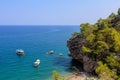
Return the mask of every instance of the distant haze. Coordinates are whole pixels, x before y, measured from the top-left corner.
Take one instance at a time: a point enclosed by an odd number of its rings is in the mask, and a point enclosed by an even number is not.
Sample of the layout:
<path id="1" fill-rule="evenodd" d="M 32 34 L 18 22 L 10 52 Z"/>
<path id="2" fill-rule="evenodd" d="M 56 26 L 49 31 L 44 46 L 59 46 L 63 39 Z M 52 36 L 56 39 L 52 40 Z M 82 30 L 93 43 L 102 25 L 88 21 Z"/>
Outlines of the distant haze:
<path id="1" fill-rule="evenodd" d="M 88 22 L 93 23 L 97 21 L 100 17 L 105 18 L 112 12 L 117 13 L 117 11 L 120 6 L 120 0 L 0 0 L 0 25 L 78 25 L 82 23 Z"/>

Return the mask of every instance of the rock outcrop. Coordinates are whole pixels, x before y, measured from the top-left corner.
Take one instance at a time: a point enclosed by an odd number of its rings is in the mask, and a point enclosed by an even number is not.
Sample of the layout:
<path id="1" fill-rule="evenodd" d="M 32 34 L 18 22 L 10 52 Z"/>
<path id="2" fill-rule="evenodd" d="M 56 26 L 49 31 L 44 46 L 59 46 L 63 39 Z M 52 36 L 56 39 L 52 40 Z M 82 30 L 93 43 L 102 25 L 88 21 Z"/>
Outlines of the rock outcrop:
<path id="1" fill-rule="evenodd" d="M 69 55 L 71 55 L 72 58 L 82 63 L 83 69 L 87 72 L 93 73 L 97 74 L 100 79 L 101 80 L 120 80 L 120 8 L 118 9 L 118 13 L 117 15 L 113 13 L 107 18 L 105 19 L 101 19 L 101 18 L 94 24 L 84 23 L 86 24 L 81 24 L 80 32 L 75 32 L 72 36 L 67 42 L 67 46 L 68 46 L 70 52 Z M 104 71 L 104 75 L 103 73 Z"/>
<path id="2" fill-rule="evenodd" d="M 71 38 L 67 41 L 67 45 L 69 49 L 70 53 L 73 58 L 74 59 L 75 59 L 83 64 L 83 69 L 87 72 L 93 72 L 95 69 L 97 65 L 97 62 L 92 60 L 87 56 L 86 55 L 82 55 L 82 49 L 81 51 L 82 46 L 86 44 L 84 39 L 80 36 L 78 36 L 74 38 L 73 37 Z"/>
<path id="3" fill-rule="evenodd" d="M 97 62 L 92 60 L 88 57 L 87 56 L 83 56 L 83 66 L 85 71 L 90 72 L 94 71 L 97 66 Z"/>

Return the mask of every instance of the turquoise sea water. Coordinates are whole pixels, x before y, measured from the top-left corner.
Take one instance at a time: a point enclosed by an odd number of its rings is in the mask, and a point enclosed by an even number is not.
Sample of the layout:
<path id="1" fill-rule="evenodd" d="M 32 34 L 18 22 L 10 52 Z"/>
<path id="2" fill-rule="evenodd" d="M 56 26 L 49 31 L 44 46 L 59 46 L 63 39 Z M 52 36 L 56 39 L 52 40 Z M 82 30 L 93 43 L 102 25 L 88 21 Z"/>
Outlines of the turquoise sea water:
<path id="1" fill-rule="evenodd" d="M 70 38 L 72 33 L 76 31 L 79 31 L 79 26 L 0 26 L 0 80 L 51 80 L 52 78 L 52 71 L 55 70 L 59 71 L 61 75 L 62 74 L 69 74 L 70 72 L 69 67 L 71 64 L 71 58 L 66 54 L 69 52 L 67 46 L 66 48 L 66 43 L 69 38 Z M 19 48 L 25 50 L 25 55 L 20 57 L 21 56 L 16 55 L 16 49 L 18 49 Z M 39 67 L 35 68 L 34 69 L 33 64 L 36 59 L 40 59 L 41 61 Z M 47 50 L 48 52 L 50 50 L 54 50 L 55 52 L 54 54 L 50 55 L 46 54 Z M 63 53 L 63 55 L 62 57 L 58 57 L 58 53 Z"/>

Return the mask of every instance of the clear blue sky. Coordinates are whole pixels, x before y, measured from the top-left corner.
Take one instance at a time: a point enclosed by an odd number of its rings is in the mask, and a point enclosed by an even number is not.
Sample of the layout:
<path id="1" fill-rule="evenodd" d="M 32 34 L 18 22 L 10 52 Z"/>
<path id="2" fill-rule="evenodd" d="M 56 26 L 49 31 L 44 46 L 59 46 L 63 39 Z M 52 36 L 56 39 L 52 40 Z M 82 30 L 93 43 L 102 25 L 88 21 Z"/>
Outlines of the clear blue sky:
<path id="1" fill-rule="evenodd" d="M 104 18 L 105 18 L 112 12 L 118 13 L 117 12 L 117 10 L 120 6 L 120 0 L 0 0 L 0 25 L 78 25 L 82 23 L 88 22 L 92 23 L 96 22 L 97 19 L 101 17 Z"/>

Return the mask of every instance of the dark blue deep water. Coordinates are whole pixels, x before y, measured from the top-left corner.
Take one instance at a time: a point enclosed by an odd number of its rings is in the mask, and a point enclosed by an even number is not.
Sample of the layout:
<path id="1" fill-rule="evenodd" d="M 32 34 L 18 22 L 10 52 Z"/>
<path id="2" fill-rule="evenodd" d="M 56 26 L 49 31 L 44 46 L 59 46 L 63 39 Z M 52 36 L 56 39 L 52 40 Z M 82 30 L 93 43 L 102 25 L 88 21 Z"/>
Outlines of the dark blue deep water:
<path id="1" fill-rule="evenodd" d="M 69 68 L 71 60 L 72 59 L 68 57 L 67 53 L 69 52 L 67 46 L 66 48 L 66 43 L 69 38 L 70 38 L 72 33 L 76 31 L 79 31 L 79 26 L 0 26 L 0 80 L 51 80 L 52 78 L 52 71 L 55 70 L 59 71 L 61 75 L 62 74 L 68 74 L 70 73 Z M 16 55 L 16 49 L 18 49 L 18 48 L 22 49 L 25 51 L 25 55 L 20 57 L 21 56 Z M 39 67 L 35 68 L 34 69 L 33 64 L 36 59 L 40 59 L 41 61 Z M 46 54 L 47 50 L 48 52 L 50 50 L 54 50 L 55 52 L 54 54 L 50 55 Z M 61 57 L 58 56 L 58 53 L 63 53 L 63 56 Z"/>

